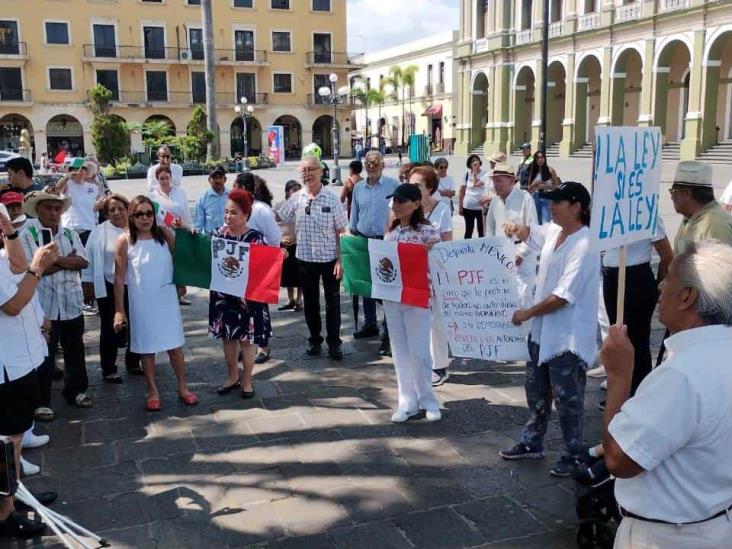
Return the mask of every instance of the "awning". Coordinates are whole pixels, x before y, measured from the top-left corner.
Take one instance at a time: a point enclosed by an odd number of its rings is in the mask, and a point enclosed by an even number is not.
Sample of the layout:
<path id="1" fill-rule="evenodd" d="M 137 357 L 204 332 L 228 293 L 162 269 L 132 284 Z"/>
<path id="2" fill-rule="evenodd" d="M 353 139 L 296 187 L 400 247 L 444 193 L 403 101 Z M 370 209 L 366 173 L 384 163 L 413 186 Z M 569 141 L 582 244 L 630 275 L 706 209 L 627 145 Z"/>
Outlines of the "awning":
<path id="1" fill-rule="evenodd" d="M 423 116 L 427 116 L 433 118 L 442 118 L 442 104 L 432 104 L 427 108 L 423 114 Z"/>

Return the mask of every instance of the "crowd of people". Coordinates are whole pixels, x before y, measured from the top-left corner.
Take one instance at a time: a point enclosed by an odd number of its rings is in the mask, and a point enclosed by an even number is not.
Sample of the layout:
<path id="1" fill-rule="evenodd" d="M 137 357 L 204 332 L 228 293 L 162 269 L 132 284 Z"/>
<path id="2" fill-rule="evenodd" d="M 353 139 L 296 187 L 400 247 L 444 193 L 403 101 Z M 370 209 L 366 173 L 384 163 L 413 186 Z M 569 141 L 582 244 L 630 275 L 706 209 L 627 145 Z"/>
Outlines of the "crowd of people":
<path id="1" fill-rule="evenodd" d="M 280 311 L 303 311 L 308 332 L 307 356 L 320 356 L 325 343 L 330 360 L 342 360 L 340 280 L 342 276 L 340 239 L 343 234 L 426 246 L 453 239 L 454 212 L 465 218 L 465 238 L 506 235 L 514 244 L 519 307 L 511 322 L 529 325 L 525 387 L 529 416 L 516 444 L 499 452 L 505 460 L 545 458 L 544 442 L 554 404 L 563 436 L 564 450 L 549 472 L 555 476 L 615 474 L 620 480 L 616 494 L 626 519 L 618 535 L 629 548 L 640 534 L 666 540 L 676 535 L 667 525 L 683 526 L 678 535 L 719 540 L 731 538 L 732 475 L 714 464 L 732 445 L 732 417 L 728 406 L 732 374 L 720 358 L 732 350 L 732 216 L 714 197 L 711 166 L 701 162 L 679 162 L 670 192 L 675 210 L 684 217 L 672 247 L 661 219 L 651 239 L 628 246 L 624 326 L 612 325 L 600 354 L 608 380 L 603 443 L 589 448 L 583 436 L 587 372 L 598 359 L 598 325 L 605 314 L 615 325 L 619 260 L 615 249 L 599 255 L 590 244 L 591 195 L 581 182 L 561 181 L 541 150 L 532 156 L 528 142 L 516 167 L 498 150 L 483 161 L 478 154 L 468 156 L 465 175 L 456 182 L 448 173 L 448 159 L 401 167 L 398 180 L 384 174 L 384 158 L 378 150 L 369 150 L 349 165 L 350 173 L 339 196 L 324 187 L 322 162 L 316 153 L 302 156 L 298 180 L 287 181 L 284 200 L 276 204 L 265 180 L 248 170 L 238 174 L 230 190 L 224 168 L 214 169 L 190 216 L 181 170 L 166 146 L 158 150 L 158 162 L 148 170 L 148 193 L 130 199 L 110 191 L 93 160 L 72 163 L 66 176 L 49 188 L 34 182 L 31 163 L 22 158 L 8 161 L 10 187 L 2 191 L 0 277 L 0 434 L 13 438 L 20 472 L 28 476 L 39 469 L 21 458 L 21 449 L 48 443 L 48 437 L 33 434 L 33 421 L 54 421 L 51 390 L 59 347 L 64 357 L 62 398 L 71 406 L 92 408 L 83 340 L 85 314 L 100 315 L 100 366 L 105 383 L 123 384 L 116 362 L 122 349 L 127 374 L 144 376 L 147 386 L 146 411 L 156 412 L 164 406 L 156 384 L 155 355 L 166 352 L 175 375 L 180 401 L 194 407 L 199 397 L 187 388 L 182 313 L 186 289 L 173 284 L 175 229 L 185 229 L 233 241 L 280 247 L 285 255 L 281 283 L 288 296 Z M 450 358 L 445 331 L 436 310 L 353 295 L 354 311 L 362 308 L 363 322 L 357 317 L 354 339 L 381 338 L 380 354 L 393 357 L 399 401 L 390 419 L 396 423 L 419 419 L 440 421 L 441 411 L 435 388 L 448 381 Z M 270 360 L 271 319 L 268 304 L 210 291 L 208 334 L 221 342 L 226 371 L 217 393 L 255 397 L 255 366 Z M 20 514 L 12 497 L 0 498 L 0 536 L 29 536 L 42 531 L 43 525 Z M 658 301 L 660 320 L 668 329 L 666 361 L 654 372 L 650 343 L 651 323 Z M 325 337 L 322 324 L 320 292 L 325 300 Z M 654 252 L 660 257 L 657 274 L 651 268 Z M 39 499 L 48 502 L 56 497 L 50 492 Z M 600 465 L 586 466 L 602 456 Z"/>

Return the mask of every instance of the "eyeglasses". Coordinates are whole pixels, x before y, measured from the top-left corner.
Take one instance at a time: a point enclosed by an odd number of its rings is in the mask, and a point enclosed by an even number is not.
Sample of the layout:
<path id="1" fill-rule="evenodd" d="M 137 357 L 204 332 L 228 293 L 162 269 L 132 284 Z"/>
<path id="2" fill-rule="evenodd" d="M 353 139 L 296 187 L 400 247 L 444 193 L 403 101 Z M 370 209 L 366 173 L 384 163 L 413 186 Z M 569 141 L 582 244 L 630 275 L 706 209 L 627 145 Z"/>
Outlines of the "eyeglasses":
<path id="1" fill-rule="evenodd" d="M 300 168 L 300 173 L 303 174 L 309 174 L 317 171 L 321 169 L 322 168 L 316 167 L 302 167 L 304 168 Z"/>
<path id="2" fill-rule="evenodd" d="M 305 208 L 305 212 L 307 216 L 311 215 L 311 207 L 314 199 L 312 198 L 310 199 L 309 199 L 307 204 Z"/>
<path id="3" fill-rule="evenodd" d="M 682 191 L 686 189 L 684 189 L 679 187 L 672 187 L 668 189 L 670 196 L 673 198 L 678 191 Z"/>
<path id="4" fill-rule="evenodd" d="M 132 214 L 132 217 L 136 219 L 140 219 L 145 217 L 150 218 L 154 217 L 155 213 L 151 210 L 147 210 L 145 211 L 139 211 Z"/>
<path id="5" fill-rule="evenodd" d="M 380 161 L 367 161 L 365 164 L 366 167 L 379 167 L 381 163 Z"/>

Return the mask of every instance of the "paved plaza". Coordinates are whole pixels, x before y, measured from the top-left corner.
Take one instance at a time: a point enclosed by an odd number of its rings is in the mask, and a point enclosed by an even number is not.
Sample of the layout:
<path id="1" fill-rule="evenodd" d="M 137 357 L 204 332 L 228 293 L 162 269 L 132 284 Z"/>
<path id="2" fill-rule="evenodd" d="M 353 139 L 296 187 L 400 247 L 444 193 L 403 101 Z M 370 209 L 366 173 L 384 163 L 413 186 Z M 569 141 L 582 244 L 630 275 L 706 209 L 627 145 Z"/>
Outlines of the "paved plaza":
<path id="1" fill-rule="evenodd" d="M 436 390 L 444 408 L 442 422 L 411 421 L 397 426 L 388 421 L 398 398 L 392 362 L 378 356 L 378 339 L 354 341 L 350 296 L 342 299 L 344 361 L 305 357 L 306 331 L 302 313 L 273 311 L 272 360 L 255 368 L 256 399 L 245 401 L 236 395 L 218 396 L 215 390 L 226 378 L 221 345 L 207 338 L 208 291 L 190 289 L 191 307 L 183 307 L 189 383 L 201 400 L 197 407 L 187 407 L 177 399 L 174 377 L 165 357 L 159 358 L 158 376 L 163 408 L 158 414 L 144 412 L 145 386 L 143 378 L 126 376 L 124 385 L 103 384 L 98 362 L 98 317 L 86 317 L 87 364 L 95 406 L 86 411 L 64 405 L 57 382 L 53 399 L 59 419 L 50 425 L 37 425 L 37 432 L 52 434 L 49 446 L 26 452 L 27 459 L 42 466 L 42 475 L 26 480 L 32 491 L 55 490 L 61 495 L 54 508 L 109 539 L 114 547 L 271 547 L 344 548 L 465 547 L 568 548 L 574 546 L 574 482 L 550 478 L 549 468 L 564 447 L 555 416 L 547 437 L 547 460 L 530 462 L 505 462 L 498 457 L 498 449 L 512 445 L 526 418 L 523 365 L 454 359 L 449 382 Z M 599 380 L 589 380 L 586 397 L 586 440 L 598 441 L 602 426 Z M 556 161 L 555 166 L 563 179 L 589 180 L 590 161 Z M 258 172 L 270 181 L 277 200 L 282 199 L 284 182 L 295 175 L 294 163 L 279 169 Z M 112 188 L 129 196 L 144 190 L 143 181 L 117 181 Z M 678 223 L 664 189 L 661 209 L 672 236 Z M 187 178 L 183 186 L 193 201 L 206 186 L 205 178 Z M 464 158 L 451 158 L 451 174 L 458 180 L 463 174 Z M 663 333 L 656 321 L 653 336 L 654 353 Z M 726 184 L 728 177 L 715 166 L 718 188 Z M 57 548 L 57 539 L 48 536 L 37 544 Z M 664 178 L 671 180 L 674 165 L 664 166 Z"/>

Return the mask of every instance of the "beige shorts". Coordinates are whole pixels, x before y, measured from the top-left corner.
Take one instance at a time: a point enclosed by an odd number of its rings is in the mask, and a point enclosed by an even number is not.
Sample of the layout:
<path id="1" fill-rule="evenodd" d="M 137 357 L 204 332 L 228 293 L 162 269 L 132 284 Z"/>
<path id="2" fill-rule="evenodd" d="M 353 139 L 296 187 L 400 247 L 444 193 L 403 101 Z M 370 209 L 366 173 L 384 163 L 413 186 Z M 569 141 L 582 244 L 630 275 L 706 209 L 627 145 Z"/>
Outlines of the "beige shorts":
<path id="1" fill-rule="evenodd" d="M 623 518 L 616 534 L 614 549 L 720 549 L 732 547 L 732 513 L 701 523 L 678 526 L 670 524 L 655 523 L 627 517 Z"/>

